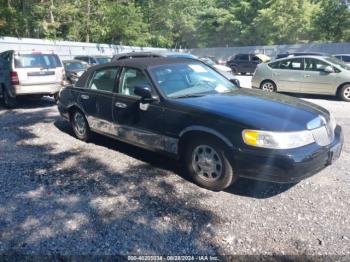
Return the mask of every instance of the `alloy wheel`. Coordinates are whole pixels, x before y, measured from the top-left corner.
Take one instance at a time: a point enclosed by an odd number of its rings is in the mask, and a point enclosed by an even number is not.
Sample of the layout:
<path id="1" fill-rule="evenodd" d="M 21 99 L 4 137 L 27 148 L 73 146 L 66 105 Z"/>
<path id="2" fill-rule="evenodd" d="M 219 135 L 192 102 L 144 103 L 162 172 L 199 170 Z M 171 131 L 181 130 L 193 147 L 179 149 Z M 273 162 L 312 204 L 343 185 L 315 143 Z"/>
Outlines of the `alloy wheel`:
<path id="1" fill-rule="evenodd" d="M 87 129 L 86 123 L 84 117 L 80 112 L 76 112 L 73 119 L 74 127 L 75 131 L 81 136 L 84 136 L 86 132 L 86 127 Z"/>
<path id="2" fill-rule="evenodd" d="M 269 82 L 265 82 L 264 84 L 263 82 L 262 89 L 263 91 L 272 92 L 274 92 L 275 88 L 273 83 Z"/>
<path id="3" fill-rule="evenodd" d="M 218 153 L 211 147 L 207 145 L 199 145 L 193 150 L 192 157 L 192 165 L 193 169 L 198 176 L 202 179 L 209 182 L 217 181 L 221 176 L 223 172 L 223 164 L 221 159 Z"/>
<path id="4" fill-rule="evenodd" d="M 343 94 L 343 95 L 346 99 L 350 100 L 350 86 L 348 86 L 348 87 L 344 89 Z"/>

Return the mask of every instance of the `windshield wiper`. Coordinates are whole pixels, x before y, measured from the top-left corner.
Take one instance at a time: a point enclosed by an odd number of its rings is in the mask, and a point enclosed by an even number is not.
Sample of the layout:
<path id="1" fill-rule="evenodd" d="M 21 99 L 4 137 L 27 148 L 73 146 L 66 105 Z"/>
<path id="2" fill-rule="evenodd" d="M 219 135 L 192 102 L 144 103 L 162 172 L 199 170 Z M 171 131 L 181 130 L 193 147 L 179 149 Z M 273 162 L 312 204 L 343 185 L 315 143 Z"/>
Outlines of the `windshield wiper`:
<path id="1" fill-rule="evenodd" d="M 173 97 L 171 97 L 176 99 L 179 98 L 186 98 L 197 97 L 201 97 L 205 95 L 203 94 L 185 94 L 187 95 L 182 95 Z"/>

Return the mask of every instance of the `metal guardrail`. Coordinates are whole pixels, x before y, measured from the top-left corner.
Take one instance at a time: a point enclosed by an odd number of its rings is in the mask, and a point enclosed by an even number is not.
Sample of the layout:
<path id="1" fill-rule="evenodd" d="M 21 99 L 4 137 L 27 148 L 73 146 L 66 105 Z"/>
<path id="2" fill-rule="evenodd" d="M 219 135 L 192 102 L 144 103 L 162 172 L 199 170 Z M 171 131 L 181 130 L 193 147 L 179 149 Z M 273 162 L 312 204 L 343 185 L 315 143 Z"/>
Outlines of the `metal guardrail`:
<path id="1" fill-rule="evenodd" d="M 167 50 L 162 48 L 142 47 L 120 45 L 116 45 L 95 43 L 74 42 L 68 41 L 63 41 L 49 40 L 26 38 L 0 37 L 0 52 L 8 50 L 13 50 L 26 51 L 30 50 L 45 51 L 52 51 L 56 53 L 63 59 L 71 59 L 75 56 L 82 55 L 107 55 L 111 56 L 115 54 L 134 51 L 154 51 Z"/>

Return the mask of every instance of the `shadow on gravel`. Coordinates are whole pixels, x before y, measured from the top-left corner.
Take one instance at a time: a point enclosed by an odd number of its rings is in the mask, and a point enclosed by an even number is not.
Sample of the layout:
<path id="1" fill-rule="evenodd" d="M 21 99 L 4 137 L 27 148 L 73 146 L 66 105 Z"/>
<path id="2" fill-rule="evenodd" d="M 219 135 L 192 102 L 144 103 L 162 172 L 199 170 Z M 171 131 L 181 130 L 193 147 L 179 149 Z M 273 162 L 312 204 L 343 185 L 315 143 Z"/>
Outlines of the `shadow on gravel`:
<path id="1" fill-rule="evenodd" d="M 156 168 L 164 169 L 173 172 L 177 174 L 190 183 L 192 183 L 184 173 L 179 162 L 164 155 L 148 151 L 129 144 L 114 140 L 108 137 L 97 134 L 95 134 L 92 143 L 120 152 L 134 158 L 147 163 Z M 239 178 L 232 186 L 225 190 L 225 192 L 241 196 L 263 199 L 264 198 L 269 198 L 284 192 L 296 184 L 282 184 L 257 181 L 243 178 Z M 67 121 L 60 119 L 54 122 L 54 124 L 58 129 L 74 137 L 73 131 Z"/>
<path id="2" fill-rule="evenodd" d="M 0 128 L 0 145 L 6 152 L 6 157 L 0 158 L 0 250 L 0 254 L 42 254 L 85 255 L 166 254 L 182 255 L 195 254 L 220 254 L 219 247 L 213 238 L 214 234 L 211 224 L 221 223 L 213 212 L 201 206 L 201 200 L 207 197 L 205 190 L 182 190 L 186 181 L 179 179 L 174 183 L 167 182 L 164 177 L 168 176 L 167 172 L 144 163 L 135 163 L 117 172 L 97 159 L 77 149 L 62 152 L 57 147 L 57 140 L 47 144 L 35 142 L 38 137 L 31 130 L 44 121 L 56 122 L 58 127 L 68 131 L 66 126 L 61 123 L 57 115 L 52 116 L 45 110 L 39 112 L 25 113 L 12 112 L 11 116 L 1 116 L 6 123 L 6 129 Z M 118 144 L 118 150 L 141 152 L 136 150 Z M 106 140 L 99 138 L 98 143 L 110 145 Z M 8 119 L 15 116 L 16 121 Z M 10 129 L 12 134 L 6 134 Z"/>
<path id="3" fill-rule="evenodd" d="M 54 105 L 55 105 L 55 103 L 53 99 L 49 97 L 44 97 L 40 99 L 36 98 L 19 98 L 18 101 L 18 105 L 13 109 L 26 109 L 45 108 L 50 107 Z M 8 109 L 4 106 L 0 98 L 0 111 L 5 109 L 10 110 L 12 109 Z"/>
<path id="4" fill-rule="evenodd" d="M 286 184 L 278 183 L 273 183 L 242 178 L 240 178 L 231 186 L 225 190 L 225 192 L 247 197 L 262 199 L 269 198 L 275 196 L 284 192 L 296 185 L 291 183 Z"/>

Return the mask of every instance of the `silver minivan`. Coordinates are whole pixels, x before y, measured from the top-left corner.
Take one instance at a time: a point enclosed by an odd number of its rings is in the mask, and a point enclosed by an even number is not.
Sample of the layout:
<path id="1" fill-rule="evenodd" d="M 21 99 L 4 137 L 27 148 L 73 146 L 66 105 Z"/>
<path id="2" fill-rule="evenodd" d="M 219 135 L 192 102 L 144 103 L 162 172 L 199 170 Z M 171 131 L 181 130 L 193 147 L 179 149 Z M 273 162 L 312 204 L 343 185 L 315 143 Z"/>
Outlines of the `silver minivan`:
<path id="1" fill-rule="evenodd" d="M 305 93 L 313 94 L 332 95 L 339 96 L 342 100 L 350 102 L 350 67 L 341 61 L 333 57 L 327 56 L 299 56 L 297 57 L 280 59 L 267 63 L 263 63 L 259 65 L 252 79 L 252 84 L 253 88 L 259 88 L 266 91 L 273 92 L 273 91 L 280 92 Z"/>
<path id="2" fill-rule="evenodd" d="M 17 98 L 21 96 L 31 96 L 40 97 L 44 95 L 49 95 L 56 98 L 60 90 L 65 83 L 65 71 L 62 63 L 58 55 L 51 52 L 18 51 L 10 50 L 0 53 L 0 93 L 3 99 L 5 106 L 10 107 L 14 107 L 17 103 Z"/>

